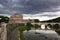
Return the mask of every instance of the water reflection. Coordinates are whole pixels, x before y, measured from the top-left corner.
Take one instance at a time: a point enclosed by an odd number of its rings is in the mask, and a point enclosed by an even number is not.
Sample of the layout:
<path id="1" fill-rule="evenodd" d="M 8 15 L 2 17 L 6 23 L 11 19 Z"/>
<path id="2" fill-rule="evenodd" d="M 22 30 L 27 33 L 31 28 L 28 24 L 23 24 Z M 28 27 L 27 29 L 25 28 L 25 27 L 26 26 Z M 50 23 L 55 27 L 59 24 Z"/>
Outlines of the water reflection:
<path id="1" fill-rule="evenodd" d="M 42 24 L 41 27 L 41 29 L 46 29 L 46 25 Z M 48 25 L 47 28 L 47 29 L 51 29 Z"/>
<path id="2" fill-rule="evenodd" d="M 45 25 L 41 25 L 41 29 L 45 29 Z"/>
<path id="3" fill-rule="evenodd" d="M 51 30 L 40 30 L 36 29 L 38 30 L 31 30 L 27 32 L 28 31 L 25 31 L 23 32 L 25 40 L 60 40 L 60 37 L 55 31 Z"/>

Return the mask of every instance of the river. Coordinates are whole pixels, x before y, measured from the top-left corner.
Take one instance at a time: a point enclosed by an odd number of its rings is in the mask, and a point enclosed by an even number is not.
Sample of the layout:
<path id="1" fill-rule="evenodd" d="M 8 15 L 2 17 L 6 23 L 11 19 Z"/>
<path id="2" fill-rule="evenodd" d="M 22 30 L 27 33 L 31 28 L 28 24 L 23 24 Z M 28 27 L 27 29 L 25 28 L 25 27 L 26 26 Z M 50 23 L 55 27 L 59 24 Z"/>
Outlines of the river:
<path id="1" fill-rule="evenodd" d="M 27 32 L 28 31 L 24 31 L 23 33 L 25 40 L 60 40 L 60 36 L 53 30 L 40 30 L 36 29 L 38 30 L 31 30 Z"/>

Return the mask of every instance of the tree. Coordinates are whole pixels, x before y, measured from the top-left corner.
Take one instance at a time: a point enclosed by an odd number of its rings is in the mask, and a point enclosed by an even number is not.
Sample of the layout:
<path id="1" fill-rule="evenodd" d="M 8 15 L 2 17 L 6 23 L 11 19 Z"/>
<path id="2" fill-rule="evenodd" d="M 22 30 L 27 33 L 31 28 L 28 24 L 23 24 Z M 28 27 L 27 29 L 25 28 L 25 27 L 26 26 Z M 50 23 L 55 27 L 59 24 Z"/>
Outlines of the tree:
<path id="1" fill-rule="evenodd" d="M 6 24 L 9 20 L 10 19 L 6 16 L 0 16 L 1 20 L 0 18 L 0 22 L 6 22 Z"/>
<path id="2" fill-rule="evenodd" d="M 26 25 L 27 29 L 27 31 L 31 30 L 32 25 L 29 21 Z"/>
<path id="3" fill-rule="evenodd" d="M 37 23 L 41 22 L 37 19 L 34 19 L 35 24 L 36 23 Z"/>
<path id="4" fill-rule="evenodd" d="M 37 24 L 34 25 L 35 29 L 35 34 L 36 32 L 36 28 L 37 30 L 40 26 Z"/>
<path id="5" fill-rule="evenodd" d="M 35 24 L 35 29 L 38 29 L 40 26 L 37 24 Z"/>
<path id="6" fill-rule="evenodd" d="M 22 32 L 26 30 L 28 28 L 25 26 L 20 26 L 19 31 Z"/>
<path id="7" fill-rule="evenodd" d="M 8 17 L 3 17 L 2 20 L 7 23 L 8 23 L 9 19 Z"/>

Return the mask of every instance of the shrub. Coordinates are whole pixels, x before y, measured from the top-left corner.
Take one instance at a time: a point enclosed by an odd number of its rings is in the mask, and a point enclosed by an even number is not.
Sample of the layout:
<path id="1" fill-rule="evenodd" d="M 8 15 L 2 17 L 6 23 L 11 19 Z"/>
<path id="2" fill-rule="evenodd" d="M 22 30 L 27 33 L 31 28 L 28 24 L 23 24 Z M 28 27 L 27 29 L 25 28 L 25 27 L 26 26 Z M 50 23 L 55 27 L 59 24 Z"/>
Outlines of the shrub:
<path id="1" fill-rule="evenodd" d="M 55 31 L 59 36 L 60 34 L 60 30 L 55 30 Z"/>

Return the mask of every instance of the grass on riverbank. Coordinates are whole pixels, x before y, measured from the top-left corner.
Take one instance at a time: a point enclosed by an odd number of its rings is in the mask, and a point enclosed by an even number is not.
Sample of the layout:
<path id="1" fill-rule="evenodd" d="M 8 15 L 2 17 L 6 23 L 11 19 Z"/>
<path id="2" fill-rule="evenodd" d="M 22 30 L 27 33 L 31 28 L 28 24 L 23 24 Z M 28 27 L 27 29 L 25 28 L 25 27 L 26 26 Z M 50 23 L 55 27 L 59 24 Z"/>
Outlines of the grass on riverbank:
<path id="1" fill-rule="evenodd" d="M 25 26 L 20 26 L 19 30 L 20 40 L 24 40 L 23 31 L 27 29 L 27 27 Z"/>

